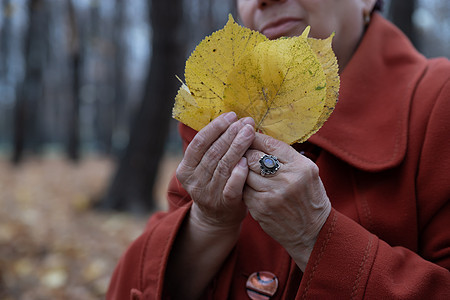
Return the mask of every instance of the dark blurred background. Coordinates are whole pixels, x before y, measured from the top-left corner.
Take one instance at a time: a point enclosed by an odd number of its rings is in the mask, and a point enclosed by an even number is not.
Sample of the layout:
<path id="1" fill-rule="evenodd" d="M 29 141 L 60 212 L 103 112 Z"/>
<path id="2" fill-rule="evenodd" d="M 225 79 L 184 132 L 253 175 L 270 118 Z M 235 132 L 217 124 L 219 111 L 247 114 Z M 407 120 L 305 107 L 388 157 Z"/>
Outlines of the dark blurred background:
<path id="1" fill-rule="evenodd" d="M 122 252 L 143 229 L 148 215 L 166 207 L 165 190 L 182 154 L 176 123 L 171 117 L 171 109 L 179 83 L 175 76 L 183 77 L 185 60 L 201 39 L 226 23 L 228 12 L 236 16 L 233 0 L 0 0 L 0 299 L 103 299 L 112 272 Z M 450 56 L 450 0 L 393 0 L 385 2 L 383 13 L 406 33 L 421 52 L 428 57 Z"/>
<path id="2" fill-rule="evenodd" d="M 178 84 L 175 75 L 182 77 L 185 59 L 199 41 L 206 35 L 223 26 L 230 11 L 235 15 L 234 1 L 212 0 L 130 1 L 116 0 L 1 0 L 0 13 L 0 151 L 3 157 L 9 157 L 13 163 L 20 164 L 28 155 L 45 155 L 49 153 L 60 153 L 75 163 L 91 152 L 111 157 L 119 162 L 109 190 L 100 201 L 100 207 L 136 211 L 153 209 L 152 189 L 163 153 L 179 153 L 180 147 L 175 122 L 171 121 L 170 112 Z M 450 56 L 450 1 L 428 0 L 405 1 L 385 1 L 383 13 L 405 31 L 419 50 L 427 56 Z"/>

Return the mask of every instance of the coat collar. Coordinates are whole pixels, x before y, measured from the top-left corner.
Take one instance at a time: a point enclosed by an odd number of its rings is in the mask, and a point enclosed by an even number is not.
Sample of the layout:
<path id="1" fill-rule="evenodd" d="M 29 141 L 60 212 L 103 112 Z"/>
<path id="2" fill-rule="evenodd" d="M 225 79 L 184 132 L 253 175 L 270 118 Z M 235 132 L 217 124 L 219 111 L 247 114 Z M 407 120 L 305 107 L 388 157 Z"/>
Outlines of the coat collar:
<path id="1" fill-rule="evenodd" d="M 341 81 L 339 101 L 334 111 L 329 119 L 319 131 L 308 140 L 317 145 L 341 159 L 358 168 L 369 171 L 378 171 L 391 168 L 401 163 L 405 156 L 407 144 L 408 120 L 411 100 L 417 83 L 426 69 L 426 59 L 415 50 L 407 38 L 395 27 L 378 14 L 374 14 L 371 22 L 359 46 L 351 60 L 341 75 Z"/>

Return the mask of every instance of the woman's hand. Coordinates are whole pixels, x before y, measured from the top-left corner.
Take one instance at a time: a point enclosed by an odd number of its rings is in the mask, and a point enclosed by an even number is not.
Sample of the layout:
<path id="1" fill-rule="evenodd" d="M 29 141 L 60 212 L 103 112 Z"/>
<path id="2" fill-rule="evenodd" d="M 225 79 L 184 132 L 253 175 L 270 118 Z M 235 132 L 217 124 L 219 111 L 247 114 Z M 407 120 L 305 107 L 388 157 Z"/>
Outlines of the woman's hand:
<path id="1" fill-rule="evenodd" d="M 282 245 L 296 262 L 299 267 L 304 271 L 319 232 L 331 212 L 331 205 L 319 176 L 318 168 L 311 160 L 300 154 L 287 144 L 262 134 L 257 133 L 250 150 L 245 154 L 250 168 L 244 193 L 244 201 L 254 219 L 259 222 L 263 230 Z M 280 163 L 280 169 L 273 175 L 261 176 L 259 159 L 267 153 L 276 156 Z"/>
<path id="2" fill-rule="evenodd" d="M 242 194 L 248 171 L 247 161 L 243 156 L 253 141 L 255 136 L 253 119 L 245 118 L 238 120 L 235 113 L 227 113 L 218 117 L 197 134 L 187 148 L 183 159 L 177 169 L 177 177 L 194 202 L 191 211 L 191 217 L 203 227 L 214 229 L 238 228 L 247 211 L 242 199 Z"/>
<path id="3" fill-rule="evenodd" d="M 227 113 L 218 117 L 200 131 L 196 135 L 187 148 L 183 159 L 177 169 L 177 178 L 194 201 L 188 216 L 181 227 L 175 240 L 168 261 L 165 279 L 165 291 L 173 299 L 199 299 L 205 289 L 222 265 L 235 245 L 240 232 L 241 223 L 247 212 L 246 207 L 242 199 L 244 187 L 249 170 L 244 154 L 252 143 L 255 137 L 254 122 L 251 118 L 245 118 L 238 120 L 235 113 Z"/>

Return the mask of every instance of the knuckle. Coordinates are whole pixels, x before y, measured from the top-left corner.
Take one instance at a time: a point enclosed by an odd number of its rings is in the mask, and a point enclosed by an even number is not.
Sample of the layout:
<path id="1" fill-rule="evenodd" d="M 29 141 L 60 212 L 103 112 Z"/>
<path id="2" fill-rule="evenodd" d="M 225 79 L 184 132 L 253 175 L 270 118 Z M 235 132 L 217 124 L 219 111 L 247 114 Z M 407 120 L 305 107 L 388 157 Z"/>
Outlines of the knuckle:
<path id="1" fill-rule="evenodd" d="M 176 175 L 176 177 L 180 183 L 182 183 L 186 180 L 187 176 L 186 168 L 184 162 L 182 161 L 178 166 L 175 173 Z"/>
<path id="2" fill-rule="evenodd" d="M 312 178 L 319 177 L 319 170 L 318 166 L 314 163 L 310 161 L 309 161 L 305 169 L 310 177 Z"/>
<path id="3" fill-rule="evenodd" d="M 217 144 L 219 143 L 215 143 L 215 144 L 211 146 L 205 154 L 204 158 L 205 156 L 206 161 L 215 161 L 213 162 L 220 160 L 222 156 L 222 153 L 220 145 Z"/>
<path id="4" fill-rule="evenodd" d="M 247 162 L 250 168 L 254 168 L 253 169 L 261 167 L 259 161 L 261 157 L 260 152 L 250 150 L 246 152 Z"/>
<path id="5" fill-rule="evenodd" d="M 312 164 L 311 168 L 311 172 L 314 177 L 318 177 L 319 175 L 319 168 L 316 164 Z"/>
<path id="6" fill-rule="evenodd" d="M 233 155 L 241 156 L 245 154 L 245 153 L 249 148 L 251 144 L 252 140 L 251 137 L 246 136 L 238 135 L 233 141 L 231 145 L 230 146 L 228 151 Z"/>
<path id="7" fill-rule="evenodd" d="M 188 147 L 191 148 L 194 152 L 198 152 L 206 146 L 206 144 L 207 144 L 205 135 L 202 133 L 198 133 L 191 142 Z"/>
<path id="8" fill-rule="evenodd" d="M 193 199 L 198 202 L 202 203 L 203 206 L 203 202 L 201 199 L 202 195 L 204 195 L 204 189 L 200 187 L 193 185 L 188 188 L 187 191 L 191 197 Z"/>
<path id="9" fill-rule="evenodd" d="M 239 132 L 242 127 L 242 126 L 241 122 L 235 122 L 228 128 L 224 136 L 223 137 L 223 141 L 228 145 L 232 145 L 235 141 L 239 135 Z"/>
<path id="10" fill-rule="evenodd" d="M 207 178 L 210 178 L 212 176 L 213 172 L 213 163 L 209 162 L 211 161 L 206 162 L 202 161 L 203 162 L 199 164 L 199 169 L 197 173 L 197 174 L 199 173 L 207 176 Z M 205 178 L 205 176 L 202 177 Z"/>
<path id="11" fill-rule="evenodd" d="M 221 159 L 218 163 L 216 169 L 217 173 L 220 177 L 224 177 L 228 178 L 231 174 L 231 166 L 229 162 L 225 159 Z"/>
<path id="12" fill-rule="evenodd" d="M 259 164 L 259 161 L 261 157 L 262 156 L 260 152 L 254 151 L 252 151 L 249 157 L 249 160 L 253 162 L 255 162 L 255 164 Z"/>
<path id="13" fill-rule="evenodd" d="M 226 129 L 228 125 L 227 121 L 223 118 L 215 118 L 212 122 L 205 127 L 205 130 L 210 130 L 217 133 L 217 132 L 221 132 L 225 130 Z"/>
<path id="14" fill-rule="evenodd" d="M 242 145 L 243 144 L 238 143 L 235 143 L 231 144 L 227 151 L 227 152 L 222 159 L 227 163 L 231 163 L 232 158 L 233 159 L 236 159 L 237 157 L 241 158 L 244 153 L 244 149 L 245 150 Z"/>
<path id="15" fill-rule="evenodd" d="M 236 199 L 240 194 L 235 190 L 227 186 L 226 186 L 223 191 L 223 195 L 224 199 Z"/>
<path id="16" fill-rule="evenodd" d="M 239 122 L 239 121 L 232 124 L 231 124 L 227 131 L 227 133 L 231 136 L 236 136 L 242 126 L 242 122 Z"/>
<path id="17" fill-rule="evenodd" d="M 269 137 L 265 137 L 264 140 L 264 145 L 266 149 L 270 152 L 272 152 L 278 149 L 279 149 L 282 144 L 281 142 L 273 138 Z"/>
<path id="18" fill-rule="evenodd" d="M 209 127 L 206 128 L 206 130 L 209 129 L 211 129 L 215 131 L 220 131 L 223 127 L 223 123 L 222 123 L 220 118 L 218 118 L 214 119 L 210 124 Z"/>

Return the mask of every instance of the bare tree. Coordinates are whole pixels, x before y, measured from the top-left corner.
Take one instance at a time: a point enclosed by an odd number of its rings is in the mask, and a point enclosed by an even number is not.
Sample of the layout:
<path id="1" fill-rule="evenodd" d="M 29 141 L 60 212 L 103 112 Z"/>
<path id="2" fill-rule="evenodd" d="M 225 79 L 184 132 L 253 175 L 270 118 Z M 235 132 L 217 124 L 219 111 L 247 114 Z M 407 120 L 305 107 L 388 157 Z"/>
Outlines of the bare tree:
<path id="1" fill-rule="evenodd" d="M 43 72 L 47 47 L 47 34 L 46 21 L 47 19 L 44 0 L 32 0 L 28 2 L 29 16 L 28 27 L 25 39 L 25 60 L 26 64 L 25 77 L 19 88 L 18 97 L 15 102 L 14 131 L 14 139 L 13 162 L 17 164 L 22 160 L 26 142 L 32 150 L 36 150 L 39 145 L 40 133 L 37 118 L 39 114 L 39 102 L 42 98 L 43 94 Z"/>
<path id="2" fill-rule="evenodd" d="M 80 63 L 81 59 L 80 50 L 80 44 L 79 33 L 75 9 L 72 0 L 67 0 L 68 4 L 69 38 L 69 56 L 72 75 L 72 83 L 71 104 L 68 122 L 68 130 L 67 153 L 69 158 L 74 161 L 78 161 L 80 157 L 80 127 L 79 120 L 80 98 Z"/>
<path id="3" fill-rule="evenodd" d="M 151 65 L 143 100 L 132 126 L 129 144 L 124 153 L 106 196 L 101 204 L 102 207 L 132 211 L 139 213 L 154 208 L 153 195 L 153 188 L 157 175 L 160 161 L 162 157 L 169 125 L 174 96 L 178 87 L 178 82 L 174 79 L 175 74 L 180 74 L 182 69 L 185 55 L 184 45 L 179 34 L 182 25 L 183 9 L 182 0 L 163 1 L 153 0 L 150 10 L 151 25 L 153 29 Z"/>
<path id="4" fill-rule="evenodd" d="M 12 37 L 11 34 L 11 20 L 10 16 L 11 14 L 10 10 L 12 10 L 11 6 L 12 6 L 11 0 L 4 0 L 2 4 L 2 11 L 4 18 L 2 26 L 0 28 L 0 54 L 1 52 L 0 59 L 0 75 L 2 78 L 6 78 L 8 73 L 8 59 L 10 50 L 9 43 Z"/>
<path id="5" fill-rule="evenodd" d="M 126 43 L 124 37 L 125 37 L 126 23 L 126 0 L 116 0 L 115 5 L 116 5 L 114 19 L 113 37 L 112 38 L 114 42 L 114 72 L 112 80 L 114 90 L 114 94 L 112 115 L 112 130 L 114 131 L 119 130 L 123 122 L 125 108 L 127 97 L 127 84 L 126 82 L 127 78 L 125 70 L 126 70 Z M 114 146 L 111 150 L 117 150 Z"/>

